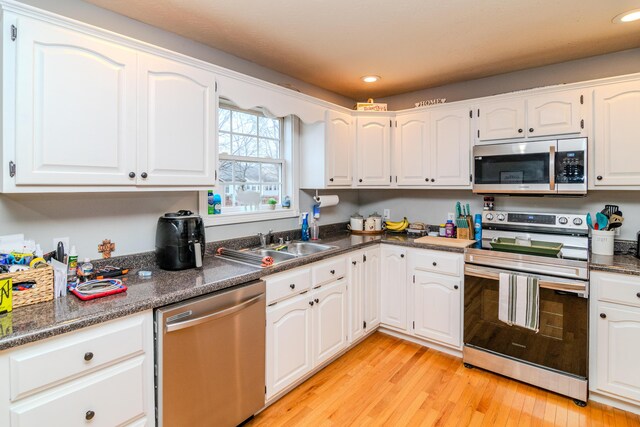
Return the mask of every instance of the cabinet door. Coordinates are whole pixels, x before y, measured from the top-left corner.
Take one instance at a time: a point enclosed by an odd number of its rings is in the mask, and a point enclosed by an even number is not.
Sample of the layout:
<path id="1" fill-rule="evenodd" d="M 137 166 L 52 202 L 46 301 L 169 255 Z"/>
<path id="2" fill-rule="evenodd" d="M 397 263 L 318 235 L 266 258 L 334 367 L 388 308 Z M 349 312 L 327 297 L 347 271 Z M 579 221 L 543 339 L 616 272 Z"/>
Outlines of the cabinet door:
<path id="1" fill-rule="evenodd" d="M 407 294 L 406 277 L 407 273 L 406 268 L 406 249 L 402 247 L 383 245 L 381 249 L 381 323 L 401 329 L 406 329 L 407 325 Z"/>
<path id="2" fill-rule="evenodd" d="M 136 180 L 129 177 L 129 173 L 134 172 L 136 164 L 136 52 L 100 39 L 48 24 L 21 17 L 19 24 L 20 35 L 17 39 L 16 110 L 16 184 L 55 185 L 134 185 Z"/>
<path id="3" fill-rule="evenodd" d="M 354 133 L 351 116 L 328 110 L 327 114 L 326 143 L 327 151 L 326 155 L 327 167 L 328 186 L 348 186 L 352 185 L 352 181 Z"/>
<path id="4" fill-rule="evenodd" d="M 347 269 L 349 308 L 348 316 L 349 322 L 349 343 L 353 342 L 363 336 L 365 328 L 364 321 L 364 288 L 363 284 L 364 274 L 364 254 L 360 251 L 349 256 Z"/>
<path id="5" fill-rule="evenodd" d="M 357 184 L 360 186 L 386 186 L 390 185 L 390 117 L 358 117 L 357 122 Z"/>
<path id="6" fill-rule="evenodd" d="M 274 306 L 267 308 L 266 343 L 266 371 L 267 400 L 309 372 L 313 367 L 312 342 L 311 336 L 312 328 L 312 307 L 309 303 L 311 299 L 309 295 L 305 294 L 283 303 L 279 303 Z"/>
<path id="7" fill-rule="evenodd" d="M 139 131 L 138 154 L 138 185 L 175 185 L 214 186 L 215 182 L 217 152 L 216 148 L 217 132 L 217 103 L 215 87 L 215 77 L 211 72 L 185 64 L 155 56 L 141 54 L 139 58 L 139 100 L 138 127 Z"/>
<path id="8" fill-rule="evenodd" d="M 609 85 L 596 88 L 594 94 L 594 124 L 595 132 L 594 139 L 595 185 L 618 185 L 622 186 L 633 185 L 640 185 L 640 127 L 637 120 L 640 116 L 640 80 L 629 82 Z"/>
<path id="9" fill-rule="evenodd" d="M 452 109 L 446 108 L 431 111 L 431 136 L 430 140 L 431 148 L 431 185 L 440 186 L 470 186 L 470 116 L 470 110 L 466 107 Z"/>
<path id="10" fill-rule="evenodd" d="M 413 328 L 416 335 L 432 340 L 436 340 L 457 347 L 461 347 L 461 307 L 462 303 L 460 287 L 461 279 L 446 278 L 414 270 L 413 281 L 414 321 Z"/>
<path id="11" fill-rule="evenodd" d="M 533 137 L 577 133 L 581 133 L 581 94 L 578 90 L 569 92 L 553 93 L 527 98 L 527 137 Z"/>
<path id="12" fill-rule="evenodd" d="M 480 107 L 478 111 L 478 140 L 482 141 L 503 139 L 522 138 L 525 136 L 524 128 L 525 112 L 525 102 L 522 98 L 515 100 L 504 100 L 483 104 Z"/>
<path id="13" fill-rule="evenodd" d="M 640 354 L 640 309 L 629 308 L 605 303 L 599 303 L 598 317 L 594 320 L 597 324 L 597 347 L 596 351 L 597 379 L 597 389 L 635 400 L 640 402 L 640 369 L 638 365 L 638 354 Z"/>
<path id="14" fill-rule="evenodd" d="M 312 294 L 314 304 L 313 309 L 313 340 L 314 366 L 321 364 L 345 348 L 348 342 L 347 297 L 346 281 L 342 279 L 330 285 L 325 285 Z"/>
<path id="15" fill-rule="evenodd" d="M 428 126 L 428 115 L 427 111 L 400 116 L 397 120 L 397 126 L 395 129 L 394 152 L 396 181 L 399 186 L 422 186 L 428 184 L 430 175 L 430 160 Z"/>
<path id="16" fill-rule="evenodd" d="M 380 247 L 367 250 L 364 255 L 365 259 L 364 266 L 363 284 L 364 292 L 364 310 L 365 332 L 368 332 L 378 327 L 380 323 L 380 274 L 381 270 Z"/>

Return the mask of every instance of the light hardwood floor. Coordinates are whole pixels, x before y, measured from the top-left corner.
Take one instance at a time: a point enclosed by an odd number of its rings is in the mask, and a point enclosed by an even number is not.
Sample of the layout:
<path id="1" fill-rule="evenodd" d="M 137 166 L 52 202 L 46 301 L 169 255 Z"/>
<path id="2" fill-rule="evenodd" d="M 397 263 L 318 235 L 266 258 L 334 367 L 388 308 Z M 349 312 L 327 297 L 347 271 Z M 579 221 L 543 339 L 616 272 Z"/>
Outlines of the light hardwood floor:
<path id="1" fill-rule="evenodd" d="M 478 369 L 464 369 L 461 359 L 377 332 L 258 415 L 247 425 L 254 426 L 379 426 L 411 426 L 415 425 L 434 426 L 640 426 L 639 416 L 590 401 L 586 408 L 577 407 L 570 399 Z"/>

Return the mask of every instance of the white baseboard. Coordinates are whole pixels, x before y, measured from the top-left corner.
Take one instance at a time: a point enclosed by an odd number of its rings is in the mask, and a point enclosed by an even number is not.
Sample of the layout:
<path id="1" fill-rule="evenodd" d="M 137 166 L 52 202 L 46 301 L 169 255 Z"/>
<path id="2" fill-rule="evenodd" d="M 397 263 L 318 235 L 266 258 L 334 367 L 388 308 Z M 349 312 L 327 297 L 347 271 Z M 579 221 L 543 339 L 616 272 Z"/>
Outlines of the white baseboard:
<path id="1" fill-rule="evenodd" d="M 590 391 L 589 396 L 589 401 L 601 403 L 607 405 L 629 412 L 640 415 L 640 407 L 636 404 L 626 401 L 622 398 L 615 397 L 611 396 L 595 391 Z"/>

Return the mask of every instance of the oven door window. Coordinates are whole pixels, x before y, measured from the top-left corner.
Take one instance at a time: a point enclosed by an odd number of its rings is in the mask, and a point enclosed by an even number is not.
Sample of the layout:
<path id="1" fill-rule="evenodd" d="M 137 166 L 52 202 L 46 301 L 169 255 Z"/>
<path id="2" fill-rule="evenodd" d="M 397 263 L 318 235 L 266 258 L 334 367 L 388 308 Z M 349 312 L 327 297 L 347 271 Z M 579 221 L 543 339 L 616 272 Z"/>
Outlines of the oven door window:
<path id="1" fill-rule="evenodd" d="M 530 154 L 518 154 L 483 156 L 475 156 L 475 184 L 549 184 L 549 153 L 532 153 Z"/>
<path id="2" fill-rule="evenodd" d="M 540 329 L 538 333 L 516 326 L 510 326 L 498 319 L 498 304 L 499 298 L 498 281 L 466 275 L 465 280 L 464 311 L 464 343 L 470 345 L 544 367 L 586 378 L 587 374 L 588 330 L 588 306 L 587 299 L 570 294 L 543 288 L 540 289 Z"/>

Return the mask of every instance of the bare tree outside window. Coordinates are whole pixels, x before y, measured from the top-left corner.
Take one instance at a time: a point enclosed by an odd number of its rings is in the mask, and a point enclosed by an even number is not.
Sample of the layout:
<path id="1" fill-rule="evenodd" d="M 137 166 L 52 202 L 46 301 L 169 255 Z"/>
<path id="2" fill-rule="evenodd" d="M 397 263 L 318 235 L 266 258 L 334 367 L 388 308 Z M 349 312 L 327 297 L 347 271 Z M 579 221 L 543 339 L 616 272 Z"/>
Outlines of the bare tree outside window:
<path id="1" fill-rule="evenodd" d="M 282 143 L 282 120 L 269 118 L 258 112 L 240 110 L 229 107 L 219 107 L 219 181 L 223 190 L 223 206 L 240 211 L 255 210 L 272 198 L 281 204 L 284 161 Z M 254 202 L 248 203 L 255 194 L 258 205 Z"/>

